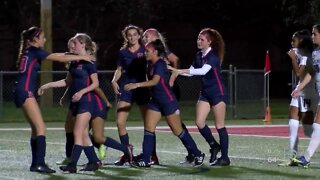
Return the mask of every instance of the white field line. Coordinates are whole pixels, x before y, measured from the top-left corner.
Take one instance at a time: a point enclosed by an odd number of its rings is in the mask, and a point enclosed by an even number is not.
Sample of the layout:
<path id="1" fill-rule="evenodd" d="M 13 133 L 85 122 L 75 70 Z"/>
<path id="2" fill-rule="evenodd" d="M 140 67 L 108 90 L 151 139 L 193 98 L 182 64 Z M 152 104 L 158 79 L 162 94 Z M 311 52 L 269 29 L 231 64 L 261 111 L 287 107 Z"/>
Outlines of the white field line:
<path id="1" fill-rule="evenodd" d="M 227 126 L 227 128 L 255 128 L 272 127 L 288 127 L 288 125 L 229 125 L 231 126 Z M 0 131 L 29 131 L 32 129 L 30 128 L 0 128 Z M 127 130 L 143 130 L 143 126 L 130 126 L 132 127 L 127 127 Z M 55 127 L 51 128 L 47 128 L 47 130 L 64 130 L 64 128 L 62 127 Z M 157 129 L 161 130 L 170 128 L 168 127 L 170 126 L 158 126 Z M 103 129 L 108 130 L 117 130 L 117 127 L 106 127 Z M 187 126 L 187 128 L 197 128 L 197 126 Z M 209 126 L 210 128 L 214 128 L 214 126 Z"/>
<path id="2" fill-rule="evenodd" d="M 4 176 L 0 175 L 0 179 L 5 180 L 19 180 L 22 178 L 15 178 L 7 176 Z"/>

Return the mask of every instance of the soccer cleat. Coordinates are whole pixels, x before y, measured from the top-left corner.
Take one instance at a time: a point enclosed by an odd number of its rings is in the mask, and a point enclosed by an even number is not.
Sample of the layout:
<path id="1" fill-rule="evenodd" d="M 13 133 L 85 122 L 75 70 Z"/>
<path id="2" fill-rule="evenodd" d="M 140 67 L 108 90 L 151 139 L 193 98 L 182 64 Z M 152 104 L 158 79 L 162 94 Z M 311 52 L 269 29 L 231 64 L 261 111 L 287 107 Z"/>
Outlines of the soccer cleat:
<path id="1" fill-rule="evenodd" d="M 188 154 L 185 158 L 185 160 L 180 162 L 180 164 L 192 164 L 195 160 L 195 159 L 194 155 L 190 154 Z"/>
<path id="2" fill-rule="evenodd" d="M 103 164 L 101 161 L 97 161 L 99 162 L 95 162 L 101 167 L 103 166 Z M 83 167 L 86 167 L 89 163 L 85 163 L 87 164 L 82 164 L 79 166 Z"/>
<path id="3" fill-rule="evenodd" d="M 133 161 L 139 161 L 143 159 L 143 153 L 141 153 L 135 156 L 133 156 Z"/>
<path id="4" fill-rule="evenodd" d="M 115 162 L 114 165 L 118 166 L 122 166 L 126 163 L 128 162 L 131 163 L 133 158 L 133 147 L 134 146 L 130 145 L 128 147 L 129 154 L 125 154 L 120 157 L 120 159 Z"/>
<path id="5" fill-rule="evenodd" d="M 55 173 L 56 171 L 52 169 L 51 169 L 46 165 L 33 165 L 35 166 L 30 166 L 30 171 L 32 172 L 47 173 Z"/>
<path id="6" fill-rule="evenodd" d="M 298 163 L 293 161 L 291 158 L 289 161 L 278 164 L 278 166 L 288 166 L 293 167 L 294 166 L 298 166 Z"/>
<path id="7" fill-rule="evenodd" d="M 151 158 L 150 164 L 153 165 L 159 165 L 160 163 L 159 164 L 159 160 L 157 156 L 158 155 L 152 155 Z"/>
<path id="8" fill-rule="evenodd" d="M 205 159 L 205 154 L 203 153 L 201 153 L 201 155 L 197 157 L 196 155 L 194 162 L 194 167 L 198 167 L 202 165 L 203 165 L 204 157 Z"/>
<path id="9" fill-rule="evenodd" d="M 81 171 L 95 171 L 99 169 L 102 165 L 103 164 L 99 161 L 97 162 L 85 164 L 87 165 L 82 169 L 79 170 Z"/>
<path id="10" fill-rule="evenodd" d="M 310 162 L 306 160 L 304 156 L 301 156 L 297 158 L 292 158 L 291 160 L 297 163 L 305 168 L 309 168 Z"/>
<path id="11" fill-rule="evenodd" d="M 72 160 L 68 157 L 65 158 L 65 159 L 61 161 L 57 161 L 56 164 L 59 165 L 68 165 L 71 161 Z"/>
<path id="12" fill-rule="evenodd" d="M 214 166 L 229 166 L 230 164 L 230 159 L 228 158 L 219 158 L 213 163 L 209 165 Z"/>
<path id="13" fill-rule="evenodd" d="M 211 154 L 209 162 L 210 166 L 211 165 L 215 162 L 217 158 L 217 154 L 219 153 L 221 148 L 220 149 L 220 145 L 216 143 L 217 144 L 214 144 L 210 150 L 210 154 Z"/>
<path id="14" fill-rule="evenodd" d="M 60 170 L 64 171 L 62 172 L 76 173 L 77 172 L 77 168 L 76 167 L 69 164 L 69 165 L 60 166 L 60 168 L 59 166 Z"/>
<path id="15" fill-rule="evenodd" d="M 117 166 L 123 166 L 127 161 L 128 163 L 128 161 L 125 155 L 122 155 L 119 160 L 118 160 L 113 164 Z"/>
<path id="16" fill-rule="evenodd" d="M 133 167 L 140 168 L 144 168 L 142 167 L 146 168 L 150 168 L 151 166 L 151 164 L 149 163 L 144 162 L 146 161 L 141 160 L 139 161 L 135 161 L 131 163 L 131 166 Z"/>
<path id="17" fill-rule="evenodd" d="M 101 146 L 100 144 L 99 150 L 97 151 L 99 151 L 98 155 L 100 160 L 101 160 L 105 159 L 106 155 L 107 146 L 106 148 L 106 146 L 102 144 Z"/>

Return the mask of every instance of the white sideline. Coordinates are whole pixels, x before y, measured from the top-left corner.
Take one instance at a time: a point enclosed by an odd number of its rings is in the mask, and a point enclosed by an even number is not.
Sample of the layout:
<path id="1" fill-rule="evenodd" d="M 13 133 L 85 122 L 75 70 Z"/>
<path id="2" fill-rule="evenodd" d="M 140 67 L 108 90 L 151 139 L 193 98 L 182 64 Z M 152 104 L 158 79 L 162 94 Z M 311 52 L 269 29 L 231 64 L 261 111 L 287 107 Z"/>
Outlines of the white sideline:
<path id="1" fill-rule="evenodd" d="M 225 126 L 228 128 L 254 128 L 271 127 L 288 127 L 288 125 L 231 125 L 229 126 Z M 0 131 L 29 131 L 32 129 L 30 128 L 0 128 Z M 143 126 L 130 126 L 132 127 L 127 127 L 127 130 L 143 130 Z M 55 127 L 51 128 L 47 128 L 47 130 L 64 130 L 64 128 L 62 127 Z M 156 128 L 160 130 L 164 129 L 168 129 L 170 127 L 168 126 L 159 126 Z M 108 130 L 117 130 L 117 127 L 106 127 L 103 129 Z M 187 126 L 187 128 L 197 128 L 197 126 Z M 214 126 L 209 126 L 210 128 L 214 128 Z"/>

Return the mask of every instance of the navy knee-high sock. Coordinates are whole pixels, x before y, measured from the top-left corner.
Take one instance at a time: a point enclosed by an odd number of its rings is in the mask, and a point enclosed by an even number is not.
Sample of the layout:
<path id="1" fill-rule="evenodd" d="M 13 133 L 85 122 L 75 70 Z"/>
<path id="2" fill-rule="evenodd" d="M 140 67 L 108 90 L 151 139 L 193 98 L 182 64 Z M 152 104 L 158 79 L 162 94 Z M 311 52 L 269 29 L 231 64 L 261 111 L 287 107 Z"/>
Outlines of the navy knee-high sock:
<path id="1" fill-rule="evenodd" d="M 68 164 L 74 167 L 76 167 L 77 164 L 83 149 L 83 146 L 76 144 L 74 144 L 72 151 L 71 158 L 71 162 Z"/>
<path id="2" fill-rule="evenodd" d="M 123 144 L 127 146 L 129 145 L 129 139 L 128 132 L 127 134 L 120 136 L 121 145 L 122 144 Z"/>
<path id="3" fill-rule="evenodd" d="M 89 163 L 93 163 L 98 162 L 100 161 L 97 156 L 94 150 L 94 148 L 91 144 L 91 146 L 84 146 L 83 149 L 85 154 L 88 159 Z"/>
<path id="4" fill-rule="evenodd" d="M 94 139 L 93 135 L 89 133 L 89 136 L 94 147 L 99 148 L 100 146 L 100 144 L 96 143 L 96 141 Z"/>
<path id="5" fill-rule="evenodd" d="M 188 131 L 183 130 L 180 135 L 178 135 L 179 138 L 183 144 L 192 154 L 196 156 L 200 156 L 201 155 L 201 151 L 197 148 L 197 146 L 192 138 L 188 132 Z"/>
<path id="6" fill-rule="evenodd" d="M 36 147 L 37 144 L 36 139 L 31 138 L 30 141 L 32 155 L 32 159 L 31 166 L 35 166 L 36 164 L 36 155 L 37 145 Z"/>
<path id="7" fill-rule="evenodd" d="M 122 144 L 121 144 L 115 140 L 109 137 L 106 137 L 106 139 L 104 143 L 105 146 L 121 151 L 126 154 L 130 152 L 128 152 L 128 147 L 126 145 Z"/>
<path id="8" fill-rule="evenodd" d="M 74 143 L 74 137 L 73 132 L 69 133 L 66 133 L 66 142 L 65 149 L 66 157 L 70 158 L 71 156 L 72 150 Z"/>
<path id="9" fill-rule="evenodd" d="M 205 139 L 209 145 L 211 147 L 216 144 L 218 144 L 216 140 L 214 138 L 210 129 L 206 124 L 202 129 L 198 128 L 200 133 Z"/>
<path id="10" fill-rule="evenodd" d="M 221 153 L 221 158 L 228 158 L 228 144 L 229 146 L 228 134 L 226 129 L 225 127 L 223 128 L 217 129 L 220 139 Z"/>
<path id="11" fill-rule="evenodd" d="M 154 143 L 153 147 L 152 156 L 157 156 L 156 149 L 156 135 L 154 132 Z"/>
<path id="12" fill-rule="evenodd" d="M 147 163 L 151 162 L 150 161 L 150 159 L 153 149 L 154 145 L 155 141 L 154 143 L 154 137 L 155 133 L 153 132 L 149 132 L 151 131 L 144 130 L 144 134 L 143 147 L 143 160 Z"/>
<path id="13" fill-rule="evenodd" d="M 44 135 L 41 135 L 36 137 L 36 165 L 45 165 L 45 160 L 46 144 L 46 139 Z"/>
<path id="14" fill-rule="evenodd" d="M 187 128 L 185 124 L 183 123 L 181 123 L 182 127 L 185 131 L 189 133 Z M 189 156 L 190 155 L 192 154 L 191 150 L 187 147 L 186 148 Z"/>

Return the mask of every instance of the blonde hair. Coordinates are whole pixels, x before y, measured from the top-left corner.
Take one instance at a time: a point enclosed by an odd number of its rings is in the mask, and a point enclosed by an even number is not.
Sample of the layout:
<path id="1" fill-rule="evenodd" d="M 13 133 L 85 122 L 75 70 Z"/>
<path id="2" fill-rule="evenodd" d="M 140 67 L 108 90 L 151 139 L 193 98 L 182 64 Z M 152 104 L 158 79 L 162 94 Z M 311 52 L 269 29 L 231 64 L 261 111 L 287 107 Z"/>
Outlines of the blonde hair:
<path id="1" fill-rule="evenodd" d="M 71 41 L 77 39 L 80 43 L 85 44 L 85 50 L 89 52 L 90 54 L 91 55 L 96 56 L 96 54 L 98 49 L 97 44 L 93 41 L 92 40 L 90 36 L 84 33 L 77 33 L 74 37 L 70 39 Z"/>
<path id="2" fill-rule="evenodd" d="M 158 30 L 154 28 L 150 28 L 146 30 L 145 30 L 143 34 L 143 36 L 147 33 L 154 35 L 157 39 L 160 39 L 165 48 L 165 49 L 169 49 L 168 48 L 166 44 L 166 39 L 163 35 L 163 34 L 158 31 Z"/>

